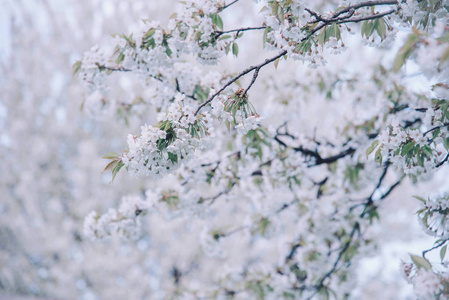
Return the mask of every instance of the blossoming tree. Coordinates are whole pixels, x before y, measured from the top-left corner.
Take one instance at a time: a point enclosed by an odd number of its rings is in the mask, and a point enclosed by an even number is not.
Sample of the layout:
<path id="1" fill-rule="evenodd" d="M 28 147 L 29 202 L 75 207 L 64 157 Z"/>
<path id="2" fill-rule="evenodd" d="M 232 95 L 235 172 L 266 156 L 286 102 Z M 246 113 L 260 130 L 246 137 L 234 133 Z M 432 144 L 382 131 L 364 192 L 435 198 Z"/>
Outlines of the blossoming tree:
<path id="1" fill-rule="evenodd" d="M 448 1 L 333 1 L 264 1 L 260 13 L 264 21 L 249 27 L 228 28 L 222 18 L 239 1 L 185 1 L 165 29 L 153 21 L 146 21 L 142 31 L 116 36 L 115 53 L 108 57 L 98 48 L 94 48 L 74 65 L 90 92 L 87 101 L 108 103 L 106 76 L 115 72 L 127 72 L 135 75 L 153 95 L 139 100 L 141 106 L 152 105 L 159 113 L 156 121 L 142 126 L 140 134 L 128 136 L 128 148 L 120 153 L 108 153 L 105 158 L 111 160 L 104 170 L 111 170 L 113 177 L 123 168 L 133 175 L 154 178 L 170 176 L 170 187 L 146 191 L 144 199 L 129 201 L 101 216 L 93 212 L 85 219 L 85 233 L 93 238 L 102 238 L 117 233 L 131 237 L 136 235 L 142 213 L 160 212 L 169 218 L 188 218 L 193 223 L 191 231 L 199 230 L 202 250 L 208 256 L 225 258 L 228 251 L 240 251 L 239 265 L 206 287 L 198 286 L 193 278 L 177 281 L 171 292 L 182 297 L 224 297 L 313 298 L 317 295 L 340 298 L 350 293 L 340 285 L 349 279 L 351 260 L 372 243 L 365 235 L 371 223 L 379 219 L 378 206 L 407 175 L 417 182 L 433 175 L 447 162 L 449 143 L 447 131 L 449 112 L 447 73 L 449 53 Z M 373 95 L 357 96 L 350 92 L 361 90 L 361 77 L 348 79 L 343 71 L 323 79 L 308 79 L 305 85 L 291 80 L 267 83 L 267 91 L 281 91 L 270 98 L 284 108 L 277 110 L 273 104 L 272 121 L 263 123 L 253 102 L 251 89 L 265 68 L 285 60 L 300 67 L 302 62 L 314 68 L 324 65 L 326 53 L 338 54 L 346 49 L 345 40 L 353 33 L 370 46 L 388 49 L 398 30 L 409 31 L 408 36 L 390 66 L 380 66 L 372 75 L 378 90 Z M 435 246 L 403 264 L 406 278 L 414 284 L 417 295 L 423 298 L 448 297 L 447 273 L 425 259 L 426 252 L 440 249 L 442 263 L 445 257 L 449 223 L 445 223 L 449 205 L 446 195 L 426 199 L 416 196 L 424 205 L 417 213 L 426 231 L 438 239 Z M 322 135 L 309 135 L 295 118 L 299 114 L 306 93 L 324 93 L 347 109 L 361 109 L 362 113 Z M 275 54 L 235 74 L 208 73 L 196 65 L 216 65 L 224 55 L 238 56 L 240 41 L 248 31 L 263 31 L 263 47 Z M 407 60 L 414 60 L 428 79 L 437 81 L 432 88 L 433 93 L 414 94 L 402 81 L 401 72 Z M 178 277 L 195 277 L 194 273 L 204 271 L 195 251 L 188 266 L 175 271 Z M 392 185 L 383 182 L 390 171 L 397 179 Z M 250 77 L 249 83 L 240 83 L 246 76 Z M 196 230 L 197 217 L 203 225 Z M 291 90 L 288 97 L 280 96 L 287 90 Z M 264 256 L 253 250 L 263 248 Z M 322 102 L 320 110 L 329 109 Z"/>
<path id="2" fill-rule="evenodd" d="M 147 276 L 149 283 L 141 297 L 152 299 L 347 299 L 355 286 L 354 276 L 359 259 L 377 249 L 377 239 L 371 228 L 383 220 L 381 208 L 394 190 L 405 184 L 416 184 L 443 176 L 449 159 L 449 0 L 301 1 L 297 0 L 257 1 L 188 0 L 180 2 L 165 26 L 150 19 L 141 20 L 141 29 L 115 35 L 111 49 L 95 46 L 73 65 L 73 73 L 77 74 L 85 87 L 83 110 L 98 120 L 110 114 L 118 118 L 122 130 L 130 121 L 139 123 L 140 131 L 127 135 L 125 149 L 115 148 L 105 155 L 105 172 L 110 172 L 111 184 L 103 189 L 112 189 L 122 181 L 135 185 L 134 194 L 126 196 L 118 207 L 103 211 L 92 211 L 84 218 L 84 235 L 96 243 L 135 243 L 145 251 L 142 260 L 133 262 L 136 276 Z M 411 283 L 418 299 L 446 299 L 449 295 L 449 275 L 446 252 L 449 241 L 449 196 L 443 192 L 422 189 L 411 201 L 423 202 L 417 214 L 425 232 L 435 237 L 435 244 L 420 255 L 411 254 L 401 267 L 405 280 Z M 232 18 L 241 7 L 247 10 L 248 20 Z M 233 59 L 239 61 L 236 72 L 227 70 Z M 429 260 L 426 255 L 438 251 L 440 261 Z M 409 80 L 413 67 L 419 75 L 419 80 Z M 414 89 L 420 80 L 426 89 Z M 116 129 L 106 130 L 112 139 Z M 399 50 L 391 50 L 400 42 Z"/>

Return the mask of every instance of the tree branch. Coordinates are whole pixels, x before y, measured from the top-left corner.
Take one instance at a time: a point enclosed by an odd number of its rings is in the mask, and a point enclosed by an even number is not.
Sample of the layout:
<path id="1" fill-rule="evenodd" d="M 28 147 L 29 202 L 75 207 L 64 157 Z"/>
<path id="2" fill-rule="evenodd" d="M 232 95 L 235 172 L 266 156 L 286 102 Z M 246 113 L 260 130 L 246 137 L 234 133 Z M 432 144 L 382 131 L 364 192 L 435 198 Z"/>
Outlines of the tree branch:
<path id="1" fill-rule="evenodd" d="M 308 299 L 313 299 L 313 298 L 324 285 L 324 281 L 334 273 L 337 269 L 337 267 L 344 253 L 349 247 L 354 237 L 355 233 L 360 231 L 360 226 L 358 222 L 356 222 L 353 227 L 349 237 L 349 240 L 345 243 L 343 247 L 340 251 L 337 258 L 334 263 L 333 267 L 322 277 L 319 283 L 315 286 L 316 290 Z"/>
<path id="2" fill-rule="evenodd" d="M 422 252 L 422 256 L 425 258 L 426 253 L 427 253 L 440 247 L 444 245 L 449 239 L 446 239 L 442 241 L 436 245 L 429 249 L 425 250 Z"/>
<path id="3" fill-rule="evenodd" d="M 367 205 L 372 203 L 373 201 L 373 197 L 375 193 L 380 187 L 385 177 L 389 167 L 392 164 L 388 161 L 386 161 L 384 166 L 383 171 L 380 177 L 376 186 L 372 192 L 368 199 Z"/>
<path id="4" fill-rule="evenodd" d="M 423 136 L 427 135 L 427 134 L 436 130 L 444 127 L 449 126 L 449 123 L 444 123 L 443 125 L 437 126 L 430 129 L 423 133 Z"/>
<path id="5" fill-rule="evenodd" d="M 346 23 L 355 23 L 367 20 L 377 19 L 391 14 L 397 12 L 397 9 L 393 9 L 385 12 L 372 15 L 363 17 L 358 17 L 352 18 L 345 20 L 340 21 L 336 22 L 339 24 Z"/>
<path id="6" fill-rule="evenodd" d="M 324 19 L 320 17 L 320 21 L 323 23 L 312 29 L 307 36 L 300 40 L 301 42 L 308 39 L 319 30 L 331 23 L 336 22 L 340 24 L 348 22 L 358 22 L 365 20 L 379 18 L 392 13 L 397 10 L 392 10 L 387 12 L 365 17 L 350 19 L 358 8 L 379 5 L 391 5 L 398 4 L 398 2 L 394 0 L 378 0 L 376 1 L 369 1 L 363 2 L 349 6 L 333 14 L 331 18 Z M 284 50 L 276 56 L 266 60 L 262 63 L 248 68 L 230 80 L 221 88 L 209 98 L 209 99 L 199 106 L 195 113 L 196 116 L 201 109 L 212 101 L 217 96 L 233 83 L 242 77 L 254 70 L 258 70 L 288 53 Z M 220 9 L 220 11 L 239 1 L 236 0 Z M 307 10 L 308 12 L 317 16 L 317 14 L 308 9 Z M 251 87 L 255 80 L 254 76 L 253 79 L 249 87 Z M 345 16 L 340 16 L 344 13 L 349 13 Z M 263 29 L 260 27 L 256 29 Z M 240 31 L 238 29 L 234 31 Z"/>
<path id="7" fill-rule="evenodd" d="M 249 85 L 244 92 L 242 96 L 242 98 L 244 98 L 248 91 L 252 86 L 256 80 L 257 79 L 260 68 L 256 68 L 253 75 L 252 79 Z"/>
<path id="8" fill-rule="evenodd" d="M 267 59 L 262 63 L 258 65 L 254 66 L 252 66 L 248 68 L 230 80 L 221 88 L 215 93 L 211 96 L 210 95 L 209 99 L 199 106 L 195 113 L 196 116 L 202 108 L 211 102 L 217 96 L 233 83 L 239 79 L 240 78 L 254 70 L 259 69 L 259 70 L 263 67 L 273 62 L 277 59 L 287 54 L 287 51 L 282 51 L 282 52 L 275 56 L 269 59 Z"/>
<path id="9" fill-rule="evenodd" d="M 224 34 L 235 32 L 237 33 L 237 35 L 241 32 L 255 30 L 261 30 L 266 28 L 266 26 L 262 26 L 260 27 L 249 27 L 236 29 L 225 31 L 215 31 L 217 35 L 216 34 L 215 39 Z"/>
<path id="10" fill-rule="evenodd" d="M 224 10 L 234 4 L 240 0 L 236 0 L 232 1 L 232 2 L 228 4 L 223 6 L 224 7 L 219 8 L 218 12 L 219 11 L 220 12 Z"/>
<path id="11" fill-rule="evenodd" d="M 448 161 L 449 157 L 449 152 L 448 152 L 444 159 L 435 166 L 437 168 L 438 168 L 444 164 L 444 163 Z"/>
<path id="12" fill-rule="evenodd" d="M 356 10 L 360 8 L 373 6 L 384 5 L 398 5 L 399 3 L 398 1 L 394 0 L 374 0 L 372 1 L 367 1 L 351 5 L 344 8 L 333 14 L 332 17 L 333 18 L 337 17 L 342 14 L 348 12 L 352 9 Z"/>

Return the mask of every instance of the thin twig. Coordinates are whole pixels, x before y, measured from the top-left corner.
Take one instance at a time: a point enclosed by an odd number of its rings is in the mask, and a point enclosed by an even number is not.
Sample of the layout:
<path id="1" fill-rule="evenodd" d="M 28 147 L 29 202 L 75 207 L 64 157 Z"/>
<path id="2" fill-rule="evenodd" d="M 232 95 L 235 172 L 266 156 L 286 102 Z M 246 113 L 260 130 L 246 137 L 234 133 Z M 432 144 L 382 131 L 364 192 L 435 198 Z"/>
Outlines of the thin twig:
<path id="1" fill-rule="evenodd" d="M 397 9 L 393 9 L 385 12 L 372 15 L 363 17 L 358 17 L 352 18 L 345 20 L 336 22 L 339 24 L 344 23 L 355 23 L 367 20 L 377 19 L 391 14 L 397 12 Z"/>
<path id="2" fill-rule="evenodd" d="M 237 33 L 237 35 L 241 32 L 255 30 L 261 30 L 266 28 L 266 26 L 261 26 L 259 27 L 249 27 L 236 29 L 224 31 L 216 31 L 215 30 L 216 34 L 215 38 L 217 38 L 222 35 L 225 34 L 235 32 Z"/>
<path id="3" fill-rule="evenodd" d="M 444 123 L 443 125 L 437 126 L 430 129 L 423 133 L 423 136 L 427 135 L 429 133 L 441 128 L 449 126 L 449 123 Z"/>
<path id="4" fill-rule="evenodd" d="M 211 96 L 210 95 L 209 99 L 199 106 L 195 113 L 196 116 L 202 108 L 208 104 L 217 96 L 222 92 L 228 87 L 240 78 L 247 74 L 256 69 L 260 69 L 265 66 L 269 64 L 279 58 L 287 54 L 287 51 L 282 51 L 282 52 L 275 56 L 269 59 L 267 59 L 262 63 L 258 65 L 249 67 L 241 73 L 234 77 L 230 80 L 221 88 L 215 93 Z"/>
<path id="5" fill-rule="evenodd" d="M 225 5 L 219 9 L 219 13 L 220 12 L 224 10 L 234 4 L 240 0 L 235 0 L 230 3 L 226 5 Z"/>
<path id="6" fill-rule="evenodd" d="M 379 0 L 375 1 L 367 1 L 351 5 L 346 7 L 341 10 L 340 10 L 332 15 L 332 18 L 338 17 L 340 15 L 348 12 L 352 9 L 356 10 L 360 8 L 373 6 L 384 5 L 398 5 L 399 3 L 398 1 L 394 0 Z"/>
<path id="7" fill-rule="evenodd" d="M 100 66 L 103 68 L 107 70 L 117 72 L 115 71 L 122 72 L 129 72 L 133 71 L 131 69 L 127 69 L 122 67 L 113 68 L 105 66 Z"/>
<path id="8" fill-rule="evenodd" d="M 358 222 L 357 221 L 354 225 L 349 237 L 349 241 L 346 242 L 343 247 L 340 251 L 336 260 L 334 263 L 333 267 L 322 277 L 318 285 L 315 286 L 316 288 L 315 292 L 309 297 L 306 299 L 313 299 L 313 298 L 324 285 L 324 281 L 329 277 L 335 272 L 339 263 L 345 252 L 349 247 L 353 239 L 356 232 L 360 231 L 360 226 Z"/>
<path id="9" fill-rule="evenodd" d="M 444 163 L 448 161 L 449 157 L 449 152 L 448 152 L 444 159 L 435 166 L 437 168 L 438 168 L 444 164 Z"/>
<path id="10" fill-rule="evenodd" d="M 376 186 L 371 194 L 368 199 L 367 204 L 367 205 L 373 202 L 373 197 L 375 193 L 380 187 L 385 177 L 389 167 L 392 164 L 388 161 L 386 161 L 384 166 L 383 171 L 380 177 Z"/>
<path id="11" fill-rule="evenodd" d="M 257 79 L 260 68 L 256 68 L 253 75 L 252 79 L 249 85 L 244 92 L 242 96 L 242 98 L 244 98 L 248 91 L 252 86 L 256 80 Z"/>
<path id="12" fill-rule="evenodd" d="M 429 249 L 425 250 L 422 252 L 422 256 L 425 258 L 426 253 L 427 253 L 440 247 L 444 245 L 449 239 L 446 239 L 442 241 L 433 247 Z"/>

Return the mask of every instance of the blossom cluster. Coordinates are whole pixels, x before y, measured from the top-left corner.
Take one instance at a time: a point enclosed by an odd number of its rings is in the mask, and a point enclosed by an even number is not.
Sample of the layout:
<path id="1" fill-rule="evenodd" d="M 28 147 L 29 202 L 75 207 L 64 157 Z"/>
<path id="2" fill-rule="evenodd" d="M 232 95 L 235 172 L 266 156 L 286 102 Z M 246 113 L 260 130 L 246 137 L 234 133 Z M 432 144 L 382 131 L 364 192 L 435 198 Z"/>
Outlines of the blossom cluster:
<path id="1" fill-rule="evenodd" d="M 198 61 L 205 64 L 216 64 L 219 58 L 229 51 L 230 39 L 231 37 L 227 35 L 222 36 L 216 33 L 217 30 L 223 29 L 223 22 L 219 14 L 220 8 L 224 6 L 224 1 L 220 0 L 208 1 L 199 0 L 201 1 L 186 1 L 179 12 L 170 20 L 169 29 L 172 30 L 172 35 L 182 50 L 191 53 L 195 53 Z"/>
<path id="2" fill-rule="evenodd" d="M 409 0 L 401 2 L 400 7 L 401 9 L 398 17 L 400 17 L 404 22 L 411 23 L 421 29 L 421 28 L 425 29 L 431 27 L 435 25 L 437 20 L 447 23 L 449 16 L 448 9 L 449 1 L 445 0 L 436 2 L 434 1 L 428 1 Z"/>
<path id="3" fill-rule="evenodd" d="M 324 65 L 326 63 L 323 56 L 318 50 L 314 43 L 311 42 L 308 35 L 307 25 L 311 20 L 310 14 L 305 11 L 303 1 L 292 1 L 290 4 L 277 1 L 273 1 L 272 4 L 268 3 L 263 11 L 265 19 L 266 27 L 264 34 L 264 42 L 270 49 L 279 49 L 287 51 L 288 56 L 296 60 L 301 60 L 310 62 L 312 66 Z M 341 35 L 338 33 L 338 41 Z M 336 30 L 339 31 L 337 24 Z M 336 33 L 333 37 L 337 37 Z M 336 42 L 332 47 L 336 46 Z"/>
<path id="4" fill-rule="evenodd" d="M 264 34 L 264 42 L 270 48 L 280 49 L 286 51 L 287 56 L 297 60 L 310 62 L 309 67 L 315 68 L 326 64 L 323 54 L 323 48 L 329 48 L 331 54 L 339 54 L 347 49 L 342 37 L 343 32 L 347 32 L 353 35 L 353 28 L 349 27 L 347 22 L 344 27 L 340 23 L 341 20 L 353 20 L 353 14 L 351 11 L 330 13 L 326 15 L 320 15 L 313 11 L 306 5 L 305 1 L 266 1 L 267 5 L 262 10 L 264 14 L 266 27 Z M 361 16 L 365 16 L 366 19 L 361 27 L 361 33 L 365 43 L 371 46 L 376 46 L 385 47 L 391 45 L 395 38 L 397 31 L 383 18 L 377 18 L 370 20 L 374 13 L 364 9 L 361 9 L 357 12 L 359 21 L 364 20 Z M 316 32 L 317 38 L 313 39 L 312 37 Z"/>
<path id="5" fill-rule="evenodd" d="M 434 299 L 442 292 L 444 287 L 440 280 L 436 274 L 430 270 L 421 269 L 417 273 L 412 280 L 414 287 L 414 292 L 419 299 Z"/>
<path id="6" fill-rule="evenodd" d="M 169 108 L 167 112 L 159 115 L 159 123 L 154 126 L 145 124 L 141 129 L 141 136 L 128 135 L 128 150 L 121 155 L 121 160 L 128 171 L 136 176 L 144 175 L 159 178 L 166 174 L 171 173 L 183 163 L 188 162 L 194 155 L 196 149 L 204 147 L 203 143 L 211 134 L 212 128 L 210 115 L 206 113 L 196 115 L 192 107 L 184 103 L 185 95 L 178 94 L 174 102 Z"/>
<path id="7" fill-rule="evenodd" d="M 220 120 L 224 120 L 229 131 L 231 125 L 240 133 L 244 135 L 248 133 L 248 131 L 258 128 L 261 120 L 261 118 L 257 113 L 254 107 L 248 99 L 248 96 L 243 89 L 238 89 L 231 96 L 221 95 L 214 100 L 211 105 L 213 115 Z"/>
<path id="8" fill-rule="evenodd" d="M 396 124 L 394 124 L 380 133 L 378 140 L 380 146 L 376 154 L 376 160 L 380 161 L 389 159 L 395 167 L 401 170 L 406 174 L 410 174 L 416 176 L 429 171 L 433 169 L 435 165 L 433 150 L 427 145 L 427 140 L 419 130 L 405 129 Z"/>
<path id="9" fill-rule="evenodd" d="M 100 215 L 95 211 L 90 212 L 85 218 L 84 223 L 84 234 L 88 237 L 93 240 L 99 239 L 100 240 L 116 235 L 129 239 L 135 239 L 139 237 L 141 230 L 141 224 L 140 217 L 146 213 L 150 207 L 149 203 L 136 196 L 131 197 L 124 197 L 118 209 L 110 208 L 105 214 Z"/>
<path id="10" fill-rule="evenodd" d="M 447 285 L 449 277 L 447 271 L 436 271 L 432 270 L 430 262 L 426 258 L 414 255 L 411 256 L 413 262 L 402 262 L 400 268 L 400 272 L 407 281 L 413 285 L 413 289 L 415 294 L 419 300 L 446 299 L 448 295 Z"/>
<path id="11" fill-rule="evenodd" d="M 93 46 L 91 50 L 85 53 L 82 60 L 78 62 L 74 65 L 74 73 L 81 69 L 79 76 L 82 81 L 90 93 L 98 89 L 100 92 L 104 92 L 108 89 L 105 84 L 106 75 L 102 69 L 106 63 L 106 57 L 104 51 L 98 46 Z"/>
<path id="12" fill-rule="evenodd" d="M 205 205 L 205 199 L 195 190 L 182 185 L 182 187 L 174 186 L 168 189 L 159 188 L 155 190 L 147 190 L 145 194 L 147 200 L 157 212 L 161 214 L 167 220 L 183 216 L 199 216 L 203 212 L 207 210 L 207 205 Z"/>
<path id="13" fill-rule="evenodd" d="M 445 238 L 449 237 L 449 200 L 447 196 L 443 196 L 441 197 L 437 197 L 433 199 L 428 198 L 427 200 L 422 198 L 418 197 L 417 198 L 422 201 L 422 208 L 418 210 L 418 218 L 421 224 L 423 225 L 425 232 L 433 236 L 441 237 Z"/>

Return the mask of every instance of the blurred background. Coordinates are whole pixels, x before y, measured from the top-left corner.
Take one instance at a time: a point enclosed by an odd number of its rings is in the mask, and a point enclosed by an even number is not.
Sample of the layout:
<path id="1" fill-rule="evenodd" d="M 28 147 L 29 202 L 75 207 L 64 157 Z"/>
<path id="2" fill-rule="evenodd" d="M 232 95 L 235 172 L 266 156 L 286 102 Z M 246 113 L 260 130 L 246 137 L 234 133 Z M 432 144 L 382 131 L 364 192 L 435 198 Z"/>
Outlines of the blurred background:
<path id="1" fill-rule="evenodd" d="M 84 108 L 85 91 L 78 79 L 72 76 L 72 64 L 94 45 L 113 48 L 113 33 L 128 33 L 140 27 L 140 19 L 153 19 L 165 24 L 173 11 L 176 1 L 71 0 L 0 0 L 0 299 L 108 299 L 158 299 L 162 295 L 154 294 L 155 286 L 159 286 L 156 262 L 147 255 L 151 243 L 145 236 L 136 242 L 92 243 L 82 235 L 83 218 L 93 209 L 102 212 L 117 205 L 123 196 L 141 193 L 153 184 L 144 178 L 136 179 L 121 171 L 112 185 L 110 174 L 101 174 L 106 162 L 100 158 L 107 152 L 124 148 L 127 133 L 138 131 L 146 115 L 139 112 L 126 118 L 107 112 L 98 115 Z M 417 253 L 432 246 L 432 241 L 423 234 L 413 214 L 419 204 L 409 199 L 421 189 L 405 184 L 390 196 L 395 199 L 382 208 L 382 225 L 374 228 L 382 246 L 379 250 L 360 262 L 359 290 L 354 294 L 362 299 L 412 299 L 411 288 L 399 275 L 399 261 L 411 252 Z M 260 36 L 256 34 L 241 45 L 239 60 L 226 59 L 219 68 L 239 71 L 264 56 L 259 50 L 249 51 L 253 45 L 260 46 Z M 227 18 L 229 22 L 238 20 L 241 28 L 257 20 L 257 8 L 252 1 L 246 1 Z M 128 79 L 116 76 L 117 98 L 123 103 L 131 103 L 139 94 Z M 445 183 L 437 179 L 426 184 L 438 188 Z M 369 56 L 370 50 L 358 47 L 353 51 L 365 51 Z M 341 64 L 352 54 L 348 53 L 341 57 Z M 280 65 L 281 70 L 289 67 Z"/>

